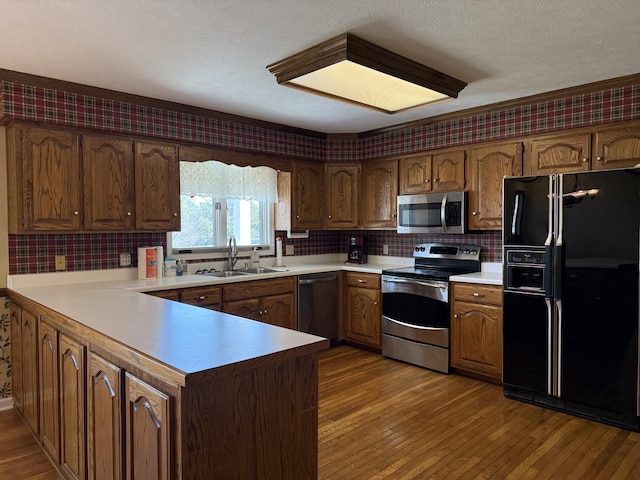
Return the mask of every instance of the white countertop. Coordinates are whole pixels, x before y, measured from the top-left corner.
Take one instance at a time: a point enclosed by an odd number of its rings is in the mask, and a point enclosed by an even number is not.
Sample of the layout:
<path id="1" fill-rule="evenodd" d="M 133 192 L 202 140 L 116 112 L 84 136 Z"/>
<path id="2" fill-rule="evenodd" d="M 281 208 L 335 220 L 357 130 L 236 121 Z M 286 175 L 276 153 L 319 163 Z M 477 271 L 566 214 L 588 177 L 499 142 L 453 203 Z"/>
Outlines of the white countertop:
<path id="1" fill-rule="evenodd" d="M 450 277 L 450 281 L 457 282 L 496 285 L 502 285 L 502 263 L 483 263 L 481 272 L 452 276 Z"/>

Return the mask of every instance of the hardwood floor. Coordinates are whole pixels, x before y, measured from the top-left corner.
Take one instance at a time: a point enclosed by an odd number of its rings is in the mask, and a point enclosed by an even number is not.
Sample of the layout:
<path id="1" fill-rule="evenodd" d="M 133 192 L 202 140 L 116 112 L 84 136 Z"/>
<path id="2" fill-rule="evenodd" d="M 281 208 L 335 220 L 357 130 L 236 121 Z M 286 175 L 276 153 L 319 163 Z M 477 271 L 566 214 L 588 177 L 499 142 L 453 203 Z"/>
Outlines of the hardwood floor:
<path id="1" fill-rule="evenodd" d="M 582 419 L 504 398 L 501 387 L 458 375 L 444 375 L 346 346 L 341 346 L 321 353 L 319 373 L 319 478 L 324 480 L 425 479 L 640 479 L 640 434 Z"/>
<path id="2" fill-rule="evenodd" d="M 61 480 L 60 476 L 36 442 L 33 436 L 14 409 L 0 412 L 0 480 Z"/>
<path id="3" fill-rule="evenodd" d="M 321 353 L 319 373 L 319 480 L 442 479 L 640 479 L 640 434 L 555 412 L 504 398 L 501 387 L 458 375 L 445 375 L 412 366 L 347 346 L 339 346 Z M 56 480 L 60 478 L 22 421 L 13 410 L 0 412 L 0 480 Z"/>

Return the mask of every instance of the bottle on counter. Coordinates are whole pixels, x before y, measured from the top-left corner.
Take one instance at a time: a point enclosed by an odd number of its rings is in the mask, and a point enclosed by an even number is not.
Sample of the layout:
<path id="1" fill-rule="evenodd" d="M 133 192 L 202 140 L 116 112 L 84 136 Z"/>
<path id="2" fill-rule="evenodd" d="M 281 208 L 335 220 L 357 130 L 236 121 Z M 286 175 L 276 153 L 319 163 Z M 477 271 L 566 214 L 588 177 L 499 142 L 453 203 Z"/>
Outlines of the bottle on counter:
<path id="1" fill-rule="evenodd" d="M 176 275 L 178 276 L 182 276 L 183 274 L 183 264 L 180 258 L 176 262 Z"/>

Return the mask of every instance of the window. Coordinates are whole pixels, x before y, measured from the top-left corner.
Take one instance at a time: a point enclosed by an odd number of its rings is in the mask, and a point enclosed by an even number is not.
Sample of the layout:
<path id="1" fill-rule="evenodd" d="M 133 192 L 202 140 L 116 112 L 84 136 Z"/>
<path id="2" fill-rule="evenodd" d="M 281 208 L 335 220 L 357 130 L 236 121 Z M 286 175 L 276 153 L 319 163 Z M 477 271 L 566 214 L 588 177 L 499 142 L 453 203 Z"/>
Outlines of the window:
<path id="1" fill-rule="evenodd" d="M 260 247 L 266 253 L 272 253 L 274 237 L 273 214 L 273 203 L 277 201 L 276 186 L 276 171 L 268 167 L 238 167 L 211 161 L 207 162 L 180 162 L 181 184 L 181 231 L 168 234 L 168 251 L 177 256 L 180 251 L 189 250 L 198 258 L 213 258 L 226 256 L 229 237 L 234 235 L 240 250 L 249 250 L 254 247 Z M 189 256 L 181 254 L 185 259 Z"/>

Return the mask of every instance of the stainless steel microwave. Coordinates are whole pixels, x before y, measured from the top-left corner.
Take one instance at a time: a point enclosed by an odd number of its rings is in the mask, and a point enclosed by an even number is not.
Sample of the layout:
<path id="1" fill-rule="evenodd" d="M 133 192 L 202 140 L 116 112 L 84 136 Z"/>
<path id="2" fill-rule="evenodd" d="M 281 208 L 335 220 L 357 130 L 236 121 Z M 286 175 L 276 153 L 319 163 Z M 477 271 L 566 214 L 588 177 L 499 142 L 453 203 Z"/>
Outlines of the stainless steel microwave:
<path id="1" fill-rule="evenodd" d="M 397 200 L 398 206 L 397 233 L 429 233 L 452 234 L 463 234 L 466 230 L 466 205 L 467 197 L 466 192 L 460 191 L 451 192 L 410 195 L 398 195 Z"/>

